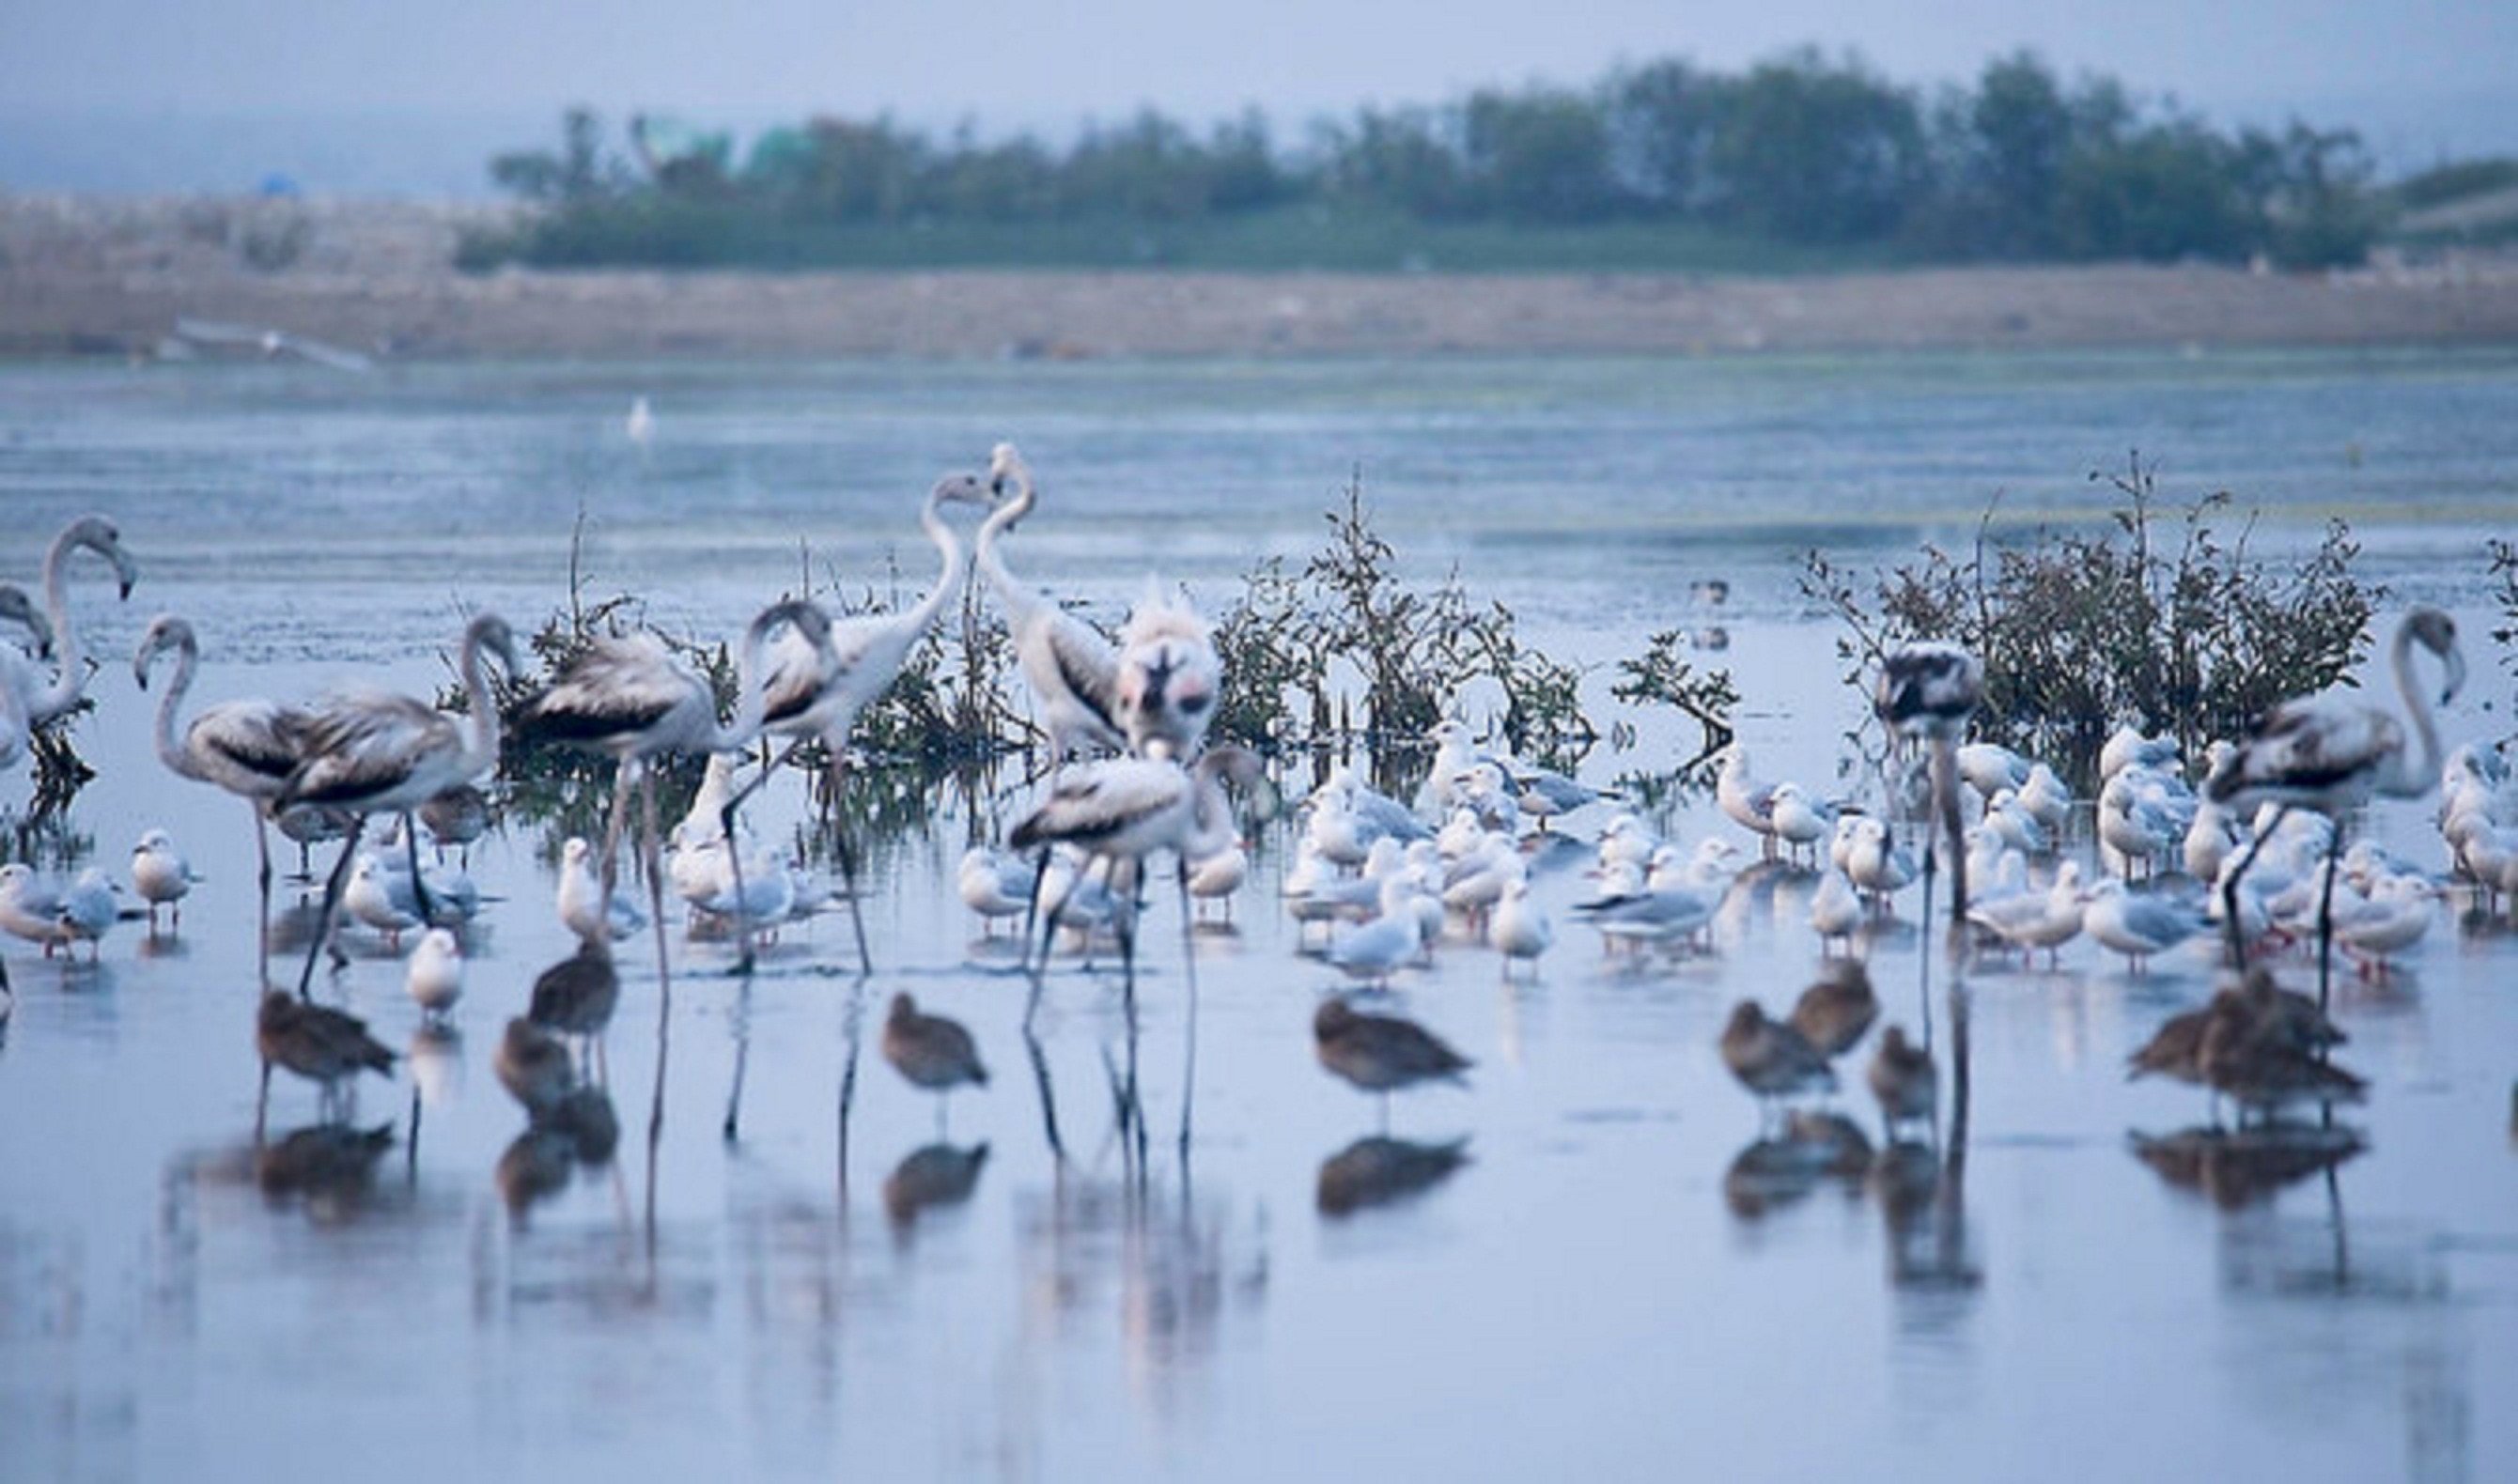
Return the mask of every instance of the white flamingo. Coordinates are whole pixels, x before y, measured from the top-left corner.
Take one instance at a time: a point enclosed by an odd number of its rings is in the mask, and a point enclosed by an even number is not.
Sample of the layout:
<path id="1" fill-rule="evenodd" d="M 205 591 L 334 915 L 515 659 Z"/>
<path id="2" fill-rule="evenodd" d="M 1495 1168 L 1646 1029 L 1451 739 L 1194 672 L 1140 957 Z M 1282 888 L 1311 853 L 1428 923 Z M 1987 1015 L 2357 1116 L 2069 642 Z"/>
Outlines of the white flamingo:
<path id="1" fill-rule="evenodd" d="M 157 656 L 172 648 L 177 654 L 175 671 L 159 700 L 154 722 L 154 746 L 161 763 L 179 777 L 212 784 L 246 801 L 252 811 L 257 843 L 261 922 L 268 918 L 272 869 L 268 840 L 272 805 L 301 760 L 314 717 L 306 708 L 262 699 L 234 700 L 205 706 L 177 735 L 176 715 L 188 694 L 198 665 L 198 642 L 190 621 L 164 614 L 153 619 L 133 655 L 133 673 L 140 690 L 148 690 Z"/>
<path id="2" fill-rule="evenodd" d="M 1150 582 L 1145 596 L 1131 612 L 1119 634 L 1115 716 L 1126 736 L 1131 752 L 1150 757 L 1194 758 L 1202 744 L 1220 696 L 1222 669 L 1209 627 L 1184 595 L 1168 594 L 1158 582 Z"/>

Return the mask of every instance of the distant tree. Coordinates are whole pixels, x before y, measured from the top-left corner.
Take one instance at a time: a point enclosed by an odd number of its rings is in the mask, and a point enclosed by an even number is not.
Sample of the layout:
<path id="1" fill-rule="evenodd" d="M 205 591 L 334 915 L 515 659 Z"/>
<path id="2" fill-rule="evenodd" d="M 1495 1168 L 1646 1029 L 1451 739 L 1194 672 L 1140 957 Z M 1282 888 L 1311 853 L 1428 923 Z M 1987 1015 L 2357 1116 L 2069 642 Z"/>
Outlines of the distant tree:
<path id="1" fill-rule="evenodd" d="M 582 106 L 567 109 L 562 119 L 562 144 L 559 151 L 534 150 L 513 151 L 494 156 L 489 167 L 494 184 L 526 199 L 552 204 L 584 203 L 614 192 L 623 183 L 619 162 L 607 159 L 602 147 L 602 128 L 597 114 Z"/>
<path id="2" fill-rule="evenodd" d="M 1832 62 L 1814 49 L 1802 49 L 1754 67 L 1734 88 L 1708 148 L 1708 162 L 1718 183 L 1721 214 L 1743 227 L 1784 239 L 1810 242 L 1851 242 L 1893 235 L 1928 175 L 1920 110 L 1912 94 L 1877 78 L 1855 60 Z"/>
<path id="3" fill-rule="evenodd" d="M 1612 75 L 1604 86 L 1611 168 L 1623 191 L 1648 209 L 1688 217 L 1702 212 L 1713 196 L 1713 183 L 1709 157 L 1717 124 L 1730 104 L 1732 84 L 1680 59 L 1667 59 Z"/>
<path id="4" fill-rule="evenodd" d="M 1611 166 L 1608 130 L 1603 110 L 1591 96 L 1559 89 L 1533 87 L 1514 93 L 1485 89 L 1470 94 L 1462 114 L 1462 149 L 1469 198 L 1483 212 L 1521 222 L 1575 223 L 1600 220 L 1616 210 L 1622 198 Z"/>
<path id="5" fill-rule="evenodd" d="M 1454 115 L 1415 106 L 1385 111 L 1368 107 L 1359 110 L 1350 124 L 1324 123 L 1315 130 L 1316 150 L 1323 156 L 1322 188 L 1330 198 L 1351 203 L 1388 206 L 1426 219 L 1459 214 L 1467 204 L 1461 158 L 1455 144 Z"/>
<path id="6" fill-rule="evenodd" d="M 2057 239 L 2056 210 L 2060 184 L 2074 142 L 2074 115 L 2055 76 L 2035 55 L 2023 52 L 1987 63 L 1967 107 L 1968 150 L 1956 187 L 1966 199 L 1975 233 L 1973 250 L 2011 259 L 2051 255 Z"/>
<path id="7" fill-rule="evenodd" d="M 2067 161 L 2059 181 L 2058 246 L 2062 255 L 2079 258 L 2128 257 L 2163 262 L 2193 257 L 2241 260 L 2262 241 L 2261 220 L 2244 186 L 2237 147 L 2191 115 L 2173 115 L 2083 144 Z"/>

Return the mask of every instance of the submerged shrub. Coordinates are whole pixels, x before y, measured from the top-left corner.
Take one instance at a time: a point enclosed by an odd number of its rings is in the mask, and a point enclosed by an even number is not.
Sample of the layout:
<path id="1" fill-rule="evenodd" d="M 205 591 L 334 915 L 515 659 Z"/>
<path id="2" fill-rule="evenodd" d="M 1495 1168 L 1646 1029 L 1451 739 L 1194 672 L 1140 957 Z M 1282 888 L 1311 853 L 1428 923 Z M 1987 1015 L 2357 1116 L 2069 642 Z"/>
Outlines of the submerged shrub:
<path id="1" fill-rule="evenodd" d="M 2122 474 L 2100 474 L 2122 497 L 2107 530 L 2093 533 L 2037 529 L 2023 543 L 1994 540 L 1990 505 L 1964 559 L 1928 544 L 1921 562 L 1872 575 L 1867 599 L 1857 578 L 1813 550 L 1802 577 L 1803 594 L 1834 612 L 1845 626 L 1837 651 L 1860 678 L 1893 646 L 1911 639 L 1947 639 L 1965 646 L 1984 662 L 1984 700 L 1975 723 L 1979 737 L 2049 755 L 2085 777 L 2108 734 L 2122 722 L 2174 733 L 2192 756 L 2208 739 L 2236 734 L 2277 701 L 2342 682 L 2361 656 L 2380 589 L 2352 574 L 2359 548 L 2344 522 L 2332 522 L 2314 550 L 2294 563 L 2276 566 L 2248 553 L 2247 527 L 2233 543 L 2217 534 L 2210 518 L 2233 503 L 2226 490 L 2205 494 L 2176 514 L 2161 514 L 2154 468 L 2135 455 Z"/>

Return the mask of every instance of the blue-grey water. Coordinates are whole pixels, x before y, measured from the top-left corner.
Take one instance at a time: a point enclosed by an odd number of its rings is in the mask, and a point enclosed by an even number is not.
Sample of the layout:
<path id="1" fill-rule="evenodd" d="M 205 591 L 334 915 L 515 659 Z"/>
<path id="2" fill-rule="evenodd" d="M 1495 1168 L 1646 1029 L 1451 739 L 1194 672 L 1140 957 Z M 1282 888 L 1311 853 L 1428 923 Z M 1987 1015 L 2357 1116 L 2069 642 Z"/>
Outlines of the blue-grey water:
<path id="1" fill-rule="evenodd" d="M 252 853 L 239 804 L 158 770 L 123 658 L 152 612 L 192 615 L 208 652 L 195 700 L 372 678 L 425 688 L 468 606 L 532 622 L 563 601 L 570 527 L 585 511 L 590 593 L 634 591 L 664 623 L 718 633 L 811 568 L 853 591 L 916 590 L 934 576 L 913 505 L 933 476 L 1019 440 L 1045 492 L 1012 550 L 1024 576 L 1112 611 L 1157 571 L 1217 606 L 1257 555 L 1302 556 L 1353 470 L 1410 572 L 1511 602 L 1539 639 L 1604 663 L 1585 683 L 1598 719 L 1638 721 L 1641 742 L 1585 759 L 1588 777 L 1673 766 L 1687 738 L 1611 701 L 1607 664 L 1656 629 L 1724 624 L 1758 771 L 1856 788 L 1838 757 L 1858 707 L 1793 573 L 1812 544 L 1869 566 L 1970 537 L 1990 499 L 2004 522 L 2104 520 L 2106 472 L 2139 447 L 2172 499 L 2227 487 L 2261 549 L 2295 552 L 2346 516 L 2372 576 L 2458 611 L 2477 680 L 2443 722 L 2451 742 L 2505 736 L 2511 676 L 2494 641 L 2483 536 L 2518 533 L 2518 353 L 2391 353 L 1629 360 L 396 367 L 362 379 L 287 367 L 0 367 L 0 575 L 30 583 L 48 533 L 84 509 L 111 512 L 144 570 L 129 605 L 74 568 L 71 604 L 100 669 L 79 744 L 98 769 L 67 822 L 117 873 L 142 827 L 173 828 L 204 876 L 175 933 L 122 924 L 92 968 L 6 946 L 17 1003 L 0 1036 L 0 1477 L 797 1475 L 1084 1477 L 1854 1477 L 2506 1478 L 2518 1464 L 2518 946 L 2456 900 L 2388 982 L 2343 986 L 2348 1063 L 2372 1081 L 2357 1158 L 2269 1192 L 2186 1189 L 2132 1156 L 2127 1136 L 2202 1123 L 2199 1092 L 2121 1078 L 2123 1054 L 2211 990 L 2209 960 L 2181 952 L 2139 979 L 2084 939 L 2056 973 L 1970 972 L 1971 1117 L 1962 1160 L 1919 1208 L 1835 1177 L 1761 1194 L 1725 1180 L 1759 1121 L 1713 1048 L 1734 998 L 1787 1005 L 1816 962 L 1806 878 L 1758 873 L 1725 905 L 1712 955 L 1650 974 L 1612 969 L 1568 910 L 1589 887 L 1571 849 L 1535 856 L 1559 939 L 1534 982 L 1506 988 L 1484 948 L 1453 940 L 1393 999 L 1479 1061 L 1467 1084 L 1397 1099 L 1396 1137 L 1465 1144 L 1466 1163 L 1423 1192 L 1346 1213 L 1323 1209 L 1322 1166 L 1378 1125 L 1376 1108 L 1314 1064 L 1308 1021 L 1332 973 L 1302 955 L 1276 899 L 1288 837 L 1271 828 L 1231 928 L 1200 933 L 1194 1152 L 1170 1153 L 1183 1103 L 1185 980 L 1175 905 L 1152 900 L 1136 1052 L 1155 1139 L 1142 1180 L 1122 1166 L 1106 1070 L 1129 1054 L 1113 975 L 1062 961 L 1027 1044 L 1022 987 L 951 892 L 953 861 L 1030 795 L 941 791 L 933 827 L 875 845 L 865 905 L 878 973 L 858 983 L 844 913 L 788 932 L 747 987 L 673 916 L 671 1004 L 638 939 L 606 1048 L 621 1148 L 530 1201 L 499 1170 L 524 1122 L 489 1063 L 536 970 L 564 954 L 541 827 L 516 822 L 471 855 L 486 891 L 454 1046 L 418 1043 L 399 961 L 369 934 L 325 990 L 413 1059 L 361 1088 L 358 1118 L 395 1140 L 366 1180 L 294 1190 L 256 1176 Z M 966 1196 L 904 1211 L 895 1170 L 939 1136 L 935 1108 L 876 1054 L 883 1002 L 903 987 L 972 1027 L 993 1081 L 953 1099 L 943 1139 L 988 1150 Z M 1918 951 L 1935 947 L 1930 1005 L 1947 1061 L 1951 983 L 1934 935 L 1888 933 L 1870 950 L 1889 1019 L 1919 1025 Z M 2422 805 L 2380 808 L 2367 828 L 2424 866 L 2443 864 Z M 280 1078 L 269 1137 L 317 1122 L 314 1090 Z M 810 812 L 791 779 L 756 814 L 775 838 Z M 653 400 L 658 436 L 642 453 L 621 432 L 633 394 Z M 1684 839 L 1732 828 L 1695 801 L 1669 821 Z M 1723 613 L 1691 602 L 1691 582 L 1731 578 Z"/>

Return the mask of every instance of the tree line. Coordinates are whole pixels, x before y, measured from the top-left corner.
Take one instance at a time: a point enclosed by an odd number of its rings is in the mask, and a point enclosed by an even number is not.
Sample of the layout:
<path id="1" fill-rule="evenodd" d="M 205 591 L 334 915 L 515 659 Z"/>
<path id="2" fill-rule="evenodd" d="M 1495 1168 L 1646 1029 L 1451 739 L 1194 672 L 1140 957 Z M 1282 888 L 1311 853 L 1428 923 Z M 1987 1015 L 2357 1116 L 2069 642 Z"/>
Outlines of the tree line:
<path id="1" fill-rule="evenodd" d="M 615 138 L 591 111 L 570 111 L 559 148 L 500 154 L 490 166 L 495 181 L 561 225 L 737 216 L 758 230 L 1101 222 L 1190 225 L 1307 207 L 1325 218 L 1362 214 L 1423 223 L 1564 229 L 1622 223 L 1668 224 L 1801 247 L 1884 249 L 1918 260 L 2264 259 L 2304 268 L 2361 260 L 2384 225 L 2384 198 L 2358 135 L 2293 122 L 2279 131 L 2219 126 L 2170 100 L 2147 97 L 2105 75 L 2066 78 L 2031 52 L 1991 60 L 1972 81 L 1931 90 L 1888 80 L 1858 58 L 1809 48 L 1727 73 L 1674 58 L 1617 67 L 1587 86 L 1482 87 L 1440 105 L 1373 107 L 1314 121 L 1290 144 L 1256 109 L 1201 129 L 1149 107 L 1120 122 L 1088 126 L 1063 148 L 1026 134 L 988 140 L 967 125 L 942 139 L 888 118 L 822 117 L 763 133 L 739 154 L 733 138 L 633 118 Z M 543 256 L 637 258 L 636 233 L 546 233 Z"/>

